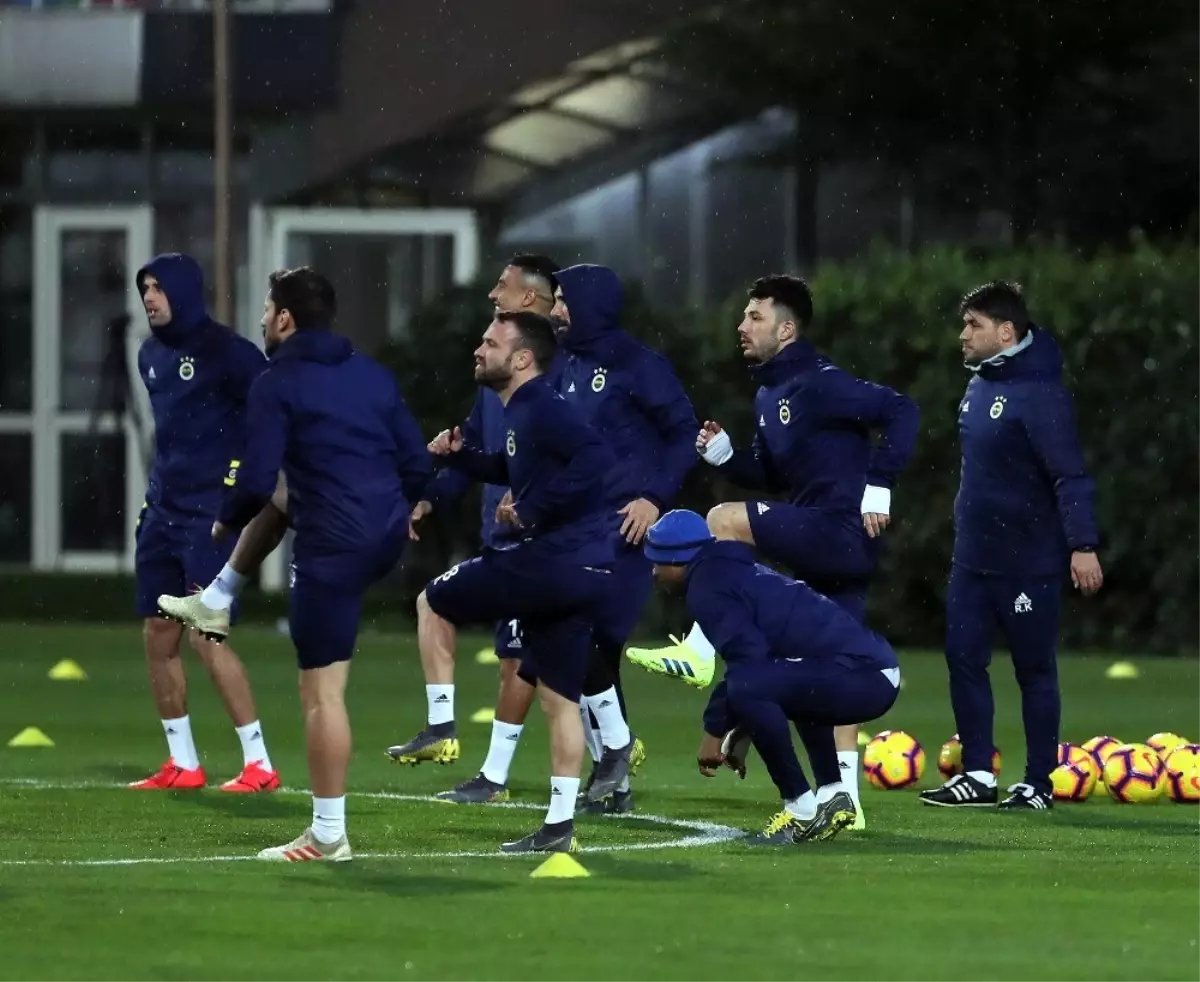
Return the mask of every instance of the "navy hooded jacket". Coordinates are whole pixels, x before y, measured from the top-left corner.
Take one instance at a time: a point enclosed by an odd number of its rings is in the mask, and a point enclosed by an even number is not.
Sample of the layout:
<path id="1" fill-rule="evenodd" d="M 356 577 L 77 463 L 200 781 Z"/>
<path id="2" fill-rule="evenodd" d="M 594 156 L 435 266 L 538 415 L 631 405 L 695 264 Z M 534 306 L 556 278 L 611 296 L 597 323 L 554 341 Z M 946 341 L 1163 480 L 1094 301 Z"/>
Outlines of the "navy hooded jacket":
<path id="1" fill-rule="evenodd" d="M 612 447 L 616 462 L 607 478 L 607 503 L 613 513 L 639 497 L 653 501 L 663 513 L 670 508 L 688 472 L 696 464 L 695 441 L 699 426 L 693 407 L 667 359 L 619 329 L 618 322 L 624 295 L 618 278 L 609 268 L 592 265 L 576 265 L 555 274 L 570 315 L 570 325 L 560 342 L 566 357 L 558 382 L 559 390 Z"/>
<path id="2" fill-rule="evenodd" d="M 899 666 L 894 652 L 885 639 L 867 628 L 838 605 L 803 582 L 781 574 L 757 562 L 752 546 L 725 540 L 705 544 L 687 567 L 685 582 L 686 603 L 691 614 L 727 665 L 727 677 L 755 663 L 771 659 L 831 658 L 850 669 L 893 669 Z M 705 732 L 722 736 L 728 727 L 724 715 L 725 685 L 723 681 L 715 690 L 705 713 Z"/>
<path id="3" fill-rule="evenodd" d="M 1067 570 L 1070 551 L 1098 548 L 1099 536 L 1093 508 L 1094 484 L 1087 474 L 1078 439 L 1071 395 L 1062 383 L 1062 355 L 1050 333 L 1033 326 L 1020 345 L 979 365 L 965 392 L 958 413 L 961 454 L 961 478 L 954 511 L 955 523 L 954 564 L 981 573 L 1059 576 Z"/>
<path id="4" fill-rule="evenodd" d="M 504 450 L 490 455 L 468 446 L 446 458 L 446 463 L 478 481 L 512 487 L 515 509 L 522 525 L 522 541 L 549 554 L 566 555 L 584 565 L 603 566 L 613 562 L 613 539 L 605 495 L 604 477 L 613 467 L 612 453 L 604 441 L 555 390 L 551 379 L 540 375 L 517 388 L 504 408 Z"/>
<path id="5" fill-rule="evenodd" d="M 298 562 L 303 557 L 372 555 L 385 537 L 406 526 L 411 503 L 419 500 L 430 473 L 431 457 L 417 424 L 405 404 L 392 374 L 372 359 L 354 351 L 349 340 L 318 328 L 295 332 L 273 352 L 269 367 L 252 387 L 248 403 L 248 436 L 240 462 L 231 466 L 219 521 L 233 528 L 243 528 L 270 499 L 281 468 L 287 479 L 289 520 L 296 533 L 294 552 Z"/>
<path id="6" fill-rule="evenodd" d="M 163 327 L 151 327 L 152 334 L 142 342 L 138 355 L 138 371 L 149 395 L 155 424 L 155 452 L 146 495 L 147 506 L 171 521 L 202 519 L 210 523 L 219 509 L 228 460 L 238 457 L 245 437 L 245 403 L 252 383 L 268 364 L 261 350 L 252 342 L 211 319 L 204 309 L 202 272 L 193 258 L 180 254 L 162 254 L 137 272 L 138 293 L 144 293 L 145 276 L 155 276 L 171 307 L 171 321 Z"/>
<path id="7" fill-rule="evenodd" d="M 797 340 L 751 371 L 761 385 L 755 397 L 756 431 L 751 451 L 738 451 L 718 469 L 741 487 L 775 493 L 786 492 L 790 503 L 846 515 L 861 527 L 861 502 L 866 485 L 890 488 L 906 464 L 914 446 L 919 426 L 919 409 L 911 399 L 883 386 L 861 380 L 835 366 L 804 340 Z M 874 431 L 881 433 L 878 444 L 871 443 Z"/>

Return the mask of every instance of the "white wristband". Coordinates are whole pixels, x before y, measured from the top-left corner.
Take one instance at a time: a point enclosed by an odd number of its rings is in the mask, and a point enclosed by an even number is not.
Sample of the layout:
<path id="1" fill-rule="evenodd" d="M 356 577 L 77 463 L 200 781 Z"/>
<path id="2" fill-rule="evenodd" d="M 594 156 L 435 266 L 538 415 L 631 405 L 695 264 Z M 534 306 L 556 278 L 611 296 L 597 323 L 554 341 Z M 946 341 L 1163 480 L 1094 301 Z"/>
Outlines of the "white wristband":
<path id="1" fill-rule="evenodd" d="M 726 432 L 722 430 L 710 438 L 706 444 L 702 453 L 704 460 L 711 465 L 720 466 L 729 460 L 734 452 L 730 438 Z"/>
<path id="2" fill-rule="evenodd" d="M 890 515 L 890 509 L 891 489 L 881 487 L 866 485 L 861 504 L 861 513 L 865 515 L 871 513 Z"/>

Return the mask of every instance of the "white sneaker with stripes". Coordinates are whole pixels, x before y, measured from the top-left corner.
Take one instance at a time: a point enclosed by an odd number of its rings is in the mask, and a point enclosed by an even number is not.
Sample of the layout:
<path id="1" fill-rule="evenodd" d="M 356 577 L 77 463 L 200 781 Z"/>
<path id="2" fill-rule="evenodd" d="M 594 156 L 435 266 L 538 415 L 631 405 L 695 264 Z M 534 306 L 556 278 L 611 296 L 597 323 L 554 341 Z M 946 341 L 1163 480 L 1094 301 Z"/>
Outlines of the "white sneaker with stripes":
<path id="1" fill-rule="evenodd" d="M 354 857 L 346 836 L 329 845 L 318 840 L 310 827 L 299 837 L 287 844 L 262 850 L 256 855 L 259 860 L 279 862 L 297 862 L 318 861 L 341 862 L 349 861 Z"/>

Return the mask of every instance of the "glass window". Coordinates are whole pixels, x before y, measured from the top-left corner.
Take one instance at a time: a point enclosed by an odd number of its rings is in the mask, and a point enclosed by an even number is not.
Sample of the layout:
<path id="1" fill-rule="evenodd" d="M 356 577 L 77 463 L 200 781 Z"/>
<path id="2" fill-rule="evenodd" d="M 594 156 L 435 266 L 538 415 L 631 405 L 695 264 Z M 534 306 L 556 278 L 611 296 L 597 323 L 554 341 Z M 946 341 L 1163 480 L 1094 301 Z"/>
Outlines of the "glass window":
<path id="1" fill-rule="evenodd" d="M 33 365 L 32 360 L 32 302 L 32 219 L 30 208 L 0 206 L 0 413 L 29 413 L 32 408 Z"/>
<path id="2" fill-rule="evenodd" d="M 125 438 L 123 434 L 80 433 L 61 435 L 61 548 L 67 552 L 125 552 L 125 509 L 126 479 Z"/>
<path id="3" fill-rule="evenodd" d="M 31 560 L 32 498 L 31 490 L 32 482 L 32 437 L 28 434 L 0 433 L 0 562 L 13 563 L 27 563 Z"/>
<path id="4" fill-rule="evenodd" d="M 60 408 L 65 411 L 103 411 L 117 408 L 125 372 L 124 335 L 127 324 L 127 293 L 131 271 L 126 268 L 126 232 L 119 230 L 91 230 L 67 229 L 62 232 L 60 278 Z"/>

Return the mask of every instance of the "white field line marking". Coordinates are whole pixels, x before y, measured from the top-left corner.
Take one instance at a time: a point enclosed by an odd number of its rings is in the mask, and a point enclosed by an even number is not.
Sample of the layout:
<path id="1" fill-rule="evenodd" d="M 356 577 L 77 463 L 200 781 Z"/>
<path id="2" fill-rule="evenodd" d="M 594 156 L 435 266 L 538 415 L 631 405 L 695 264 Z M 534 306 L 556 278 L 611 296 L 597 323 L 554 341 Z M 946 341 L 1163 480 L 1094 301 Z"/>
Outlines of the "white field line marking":
<path id="1" fill-rule="evenodd" d="M 605 816 L 610 821 L 638 821 L 688 831 L 692 834 L 664 841 L 581 847 L 581 853 L 588 854 L 627 852 L 677 848 L 700 848 L 743 837 L 744 831 L 716 823 L 637 813 L 628 815 Z M 140 857 L 86 860 L 0 860 L 0 866 L 28 867 L 33 866 L 101 867 L 254 861 L 258 857 L 251 855 L 221 855 L 186 857 Z M 398 860 L 470 858 L 475 859 L 522 858 L 521 854 L 513 855 L 494 851 L 456 851 L 446 852 L 394 851 L 355 853 L 355 859 Z M 0 785 L 46 790 L 102 790 L 125 789 L 123 784 L 95 782 L 56 782 L 19 778 L 0 780 Z M 446 804 L 433 796 L 382 792 L 348 792 L 346 797 L 426 803 Z M 504 802 L 491 804 L 484 807 L 541 811 L 546 806 L 528 802 Z M 282 788 L 273 794 L 310 797 L 311 790 Z"/>

